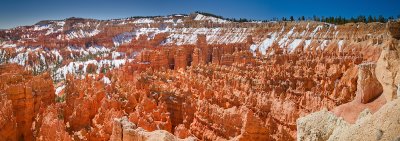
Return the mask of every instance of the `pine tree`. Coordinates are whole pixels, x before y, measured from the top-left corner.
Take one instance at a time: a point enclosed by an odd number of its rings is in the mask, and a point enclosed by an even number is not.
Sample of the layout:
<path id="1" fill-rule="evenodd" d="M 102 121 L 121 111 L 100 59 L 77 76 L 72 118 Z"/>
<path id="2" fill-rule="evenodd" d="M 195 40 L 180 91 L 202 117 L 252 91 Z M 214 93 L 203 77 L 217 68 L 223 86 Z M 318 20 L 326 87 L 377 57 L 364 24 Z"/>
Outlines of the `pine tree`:
<path id="1" fill-rule="evenodd" d="M 343 16 L 343 18 L 340 16 L 339 15 L 337 22 L 337 24 L 341 25 L 339 24 L 345 24 L 345 18 Z"/>
<path id="2" fill-rule="evenodd" d="M 354 17 L 351 17 L 349 22 L 350 22 L 354 23 L 355 21 Z"/>
<path id="3" fill-rule="evenodd" d="M 294 21 L 294 17 L 292 16 L 290 16 L 290 21 Z"/>
<path id="4" fill-rule="evenodd" d="M 359 17 L 358 15 L 357 22 L 362 22 L 366 23 L 367 21 L 365 17 L 365 16 L 360 15 Z"/>
<path id="5" fill-rule="evenodd" d="M 385 19 L 382 15 L 379 15 L 378 20 L 378 22 L 385 23 L 386 20 Z"/>
<path id="6" fill-rule="evenodd" d="M 302 21 L 305 21 L 305 17 L 303 15 L 301 18 Z M 400 14 L 399 17 L 400 19 Z"/>
<path id="7" fill-rule="evenodd" d="M 394 17 L 392 16 L 391 15 L 388 19 L 389 21 L 394 20 Z"/>
<path id="8" fill-rule="evenodd" d="M 314 15 L 313 18 L 314 21 L 317 21 L 317 16 Z"/>
<path id="9" fill-rule="evenodd" d="M 371 15 L 369 15 L 368 18 L 368 23 L 374 22 L 373 21 L 373 19 Z"/>

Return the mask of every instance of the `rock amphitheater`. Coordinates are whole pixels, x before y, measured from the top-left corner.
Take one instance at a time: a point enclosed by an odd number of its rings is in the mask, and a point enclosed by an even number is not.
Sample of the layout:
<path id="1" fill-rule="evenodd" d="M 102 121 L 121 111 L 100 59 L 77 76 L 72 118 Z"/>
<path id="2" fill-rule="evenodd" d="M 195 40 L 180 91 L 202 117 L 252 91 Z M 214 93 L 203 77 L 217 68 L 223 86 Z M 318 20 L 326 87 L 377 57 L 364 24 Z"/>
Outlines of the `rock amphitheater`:
<path id="1" fill-rule="evenodd" d="M 106 20 L 71 18 L 63 20 L 43 21 L 31 26 L 24 26 L 0 31 L 0 140 L 11 141 L 88 141 L 195 140 L 287 141 L 294 140 L 310 141 L 335 140 L 400 140 L 400 21 L 392 21 L 385 23 L 351 23 L 339 25 L 310 21 L 282 22 L 235 22 L 195 13 L 188 15 L 177 15 Z"/>

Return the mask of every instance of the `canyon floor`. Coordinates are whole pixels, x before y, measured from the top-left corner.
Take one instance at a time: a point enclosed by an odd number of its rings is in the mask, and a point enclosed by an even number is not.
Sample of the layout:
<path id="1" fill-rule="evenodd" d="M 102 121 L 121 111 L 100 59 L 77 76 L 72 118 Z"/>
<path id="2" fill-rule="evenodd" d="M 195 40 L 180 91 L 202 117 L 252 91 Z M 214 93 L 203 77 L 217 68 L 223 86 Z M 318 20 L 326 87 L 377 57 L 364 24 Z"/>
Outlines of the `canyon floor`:
<path id="1" fill-rule="evenodd" d="M 186 15 L 176 15 L 105 20 L 70 18 L 63 20 L 46 20 L 30 26 L 23 26 L 0 31 L 0 140 L 11 141 L 23 140 L 30 141 L 99 141 L 110 140 L 114 141 L 169 140 L 234 140 L 277 141 L 304 140 L 308 141 L 337 140 L 400 140 L 400 21 L 390 21 L 386 23 L 350 23 L 339 25 L 313 21 L 247 22 L 236 22 L 198 13 Z"/>

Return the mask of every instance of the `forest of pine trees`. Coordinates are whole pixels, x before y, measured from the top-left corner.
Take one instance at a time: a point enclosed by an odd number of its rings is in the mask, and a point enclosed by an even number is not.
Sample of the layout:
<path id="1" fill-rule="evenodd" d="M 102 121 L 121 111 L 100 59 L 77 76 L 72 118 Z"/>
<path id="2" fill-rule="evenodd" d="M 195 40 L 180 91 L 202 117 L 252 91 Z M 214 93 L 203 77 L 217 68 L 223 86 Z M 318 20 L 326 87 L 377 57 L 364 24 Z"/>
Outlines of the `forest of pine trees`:
<path id="1" fill-rule="evenodd" d="M 361 16 L 355 17 L 347 18 L 339 16 L 340 17 L 323 17 L 323 16 L 320 18 L 316 16 L 311 20 L 317 21 L 329 23 L 335 24 L 339 24 L 354 23 L 361 22 L 365 23 L 378 22 L 384 23 L 390 20 L 394 20 L 395 19 L 393 16 L 386 18 L 382 16 L 377 16 L 379 17 L 374 16 L 374 17 L 370 15 L 368 17 L 360 15 Z M 398 17 L 400 17 L 399 15 Z"/>
<path id="2" fill-rule="evenodd" d="M 305 18 L 305 16 L 298 17 L 297 20 L 298 21 L 316 21 L 330 23 L 340 25 L 340 24 L 353 23 L 361 22 L 365 23 L 378 22 L 385 23 L 391 20 L 395 20 L 396 19 L 392 16 L 386 18 L 386 17 L 380 15 L 379 17 L 369 15 L 368 17 L 360 15 L 360 16 L 348 18 L 343 17 L 339 16 L 337 17 L 329 16 L 331 17 L 327 17 L 321 16 L 323 17 L 316 16 Z M 282 17 L 281 20 L 276 20 L 279 18 L 274 18 L 271 20 L 269 21 L 295 21 L 292 15 L 290 17 L 288 20 L 286 17 Z M 397 18 L 400 19 L 400 15 L 398 15 Z M 265 20 L 263 21 L 267 21 L 269 20 Z"/>
<path id="3" fill-rule="evenodd" d="M 262 20 L 262 22 L 274 21 L 316 21 L 330 23 L 340 25 L 340 24 L 353 23 L 361 22 L 365 23 L 378 22 L 385 23 L 391 20 L 392 20 L 396 19 L 392 16 L 388 17 L 385 17 L 381 15 L 377 17 L 369 15 L 370 16 L 365 16 L 361 15 L 356 17 L 352 17 L 348 18 L 340 16 L 334 17 L 332 16 L 328 17 L 320 16 L 322 17 L 316 16 L 315 15 L 312 17 L 308 17 L 302 16 L 297 18 L 297 20 L 292 16 L 288 18 L 284 17 L 280 18 L 275 17 L 269 20 Z M 218 16 L 210 13 L 202 12 L 197 11 L 196 13 L 202 14 L 208 16 L 210 16 L 227 20 L 235 22 L 247 22 L 256 21 L 251 19 L 241 18 L 238 19 L 234 18 L 223 18 L 222 16 Z M 400 19 L 400 14 L 395 18 L 399 19 Z"/>

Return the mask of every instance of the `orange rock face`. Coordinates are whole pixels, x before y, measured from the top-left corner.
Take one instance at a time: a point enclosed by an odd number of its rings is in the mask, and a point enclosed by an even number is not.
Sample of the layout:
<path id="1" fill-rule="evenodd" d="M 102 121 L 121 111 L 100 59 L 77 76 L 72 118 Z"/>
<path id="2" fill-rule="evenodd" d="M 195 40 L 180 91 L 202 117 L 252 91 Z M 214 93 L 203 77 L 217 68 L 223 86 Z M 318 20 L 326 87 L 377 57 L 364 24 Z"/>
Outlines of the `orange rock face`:
<path id="1" fill-rule="evenodd" d="M 186 69 L 186 68 L 188 65 L 188 57 L 186 51 L 186 49 L 184 48 L 178 48 L 176 52 L 174 58 L 174 68 L 177 70 L 182 69 Z"/>
<path id="2" fill-rule="evenodd" d="M 5 120 L 10 121 L 10 126 L 4 129 L 6 133 L 8 128 L 13 128 L 13 124 L 16 124 L 17 129 L 16 136 L 16 140 L 33 140 L 32 128 L 32 124 L 35 117 L 39 112 L 39 110 L 49 104 L 54 103 L 55 98 L 54 91 L 50 75 L 47 73 L 38 76 L 34 76 L 29 72 L 24 70 L 21 66 L 15 65 L 0 65 L 0 93 L 2 93 L 3 97 L 8 97 L 4 99 L 5 105 L 4 109 L 11 105 L 7 100 L 11 101 L 12 105 L 12 111 Z M 15 135 L 11 135 L 12 138 Z M 7 112 L 8 110 L 4 111 Z M 8 137 L 9 135 L 5 136 Z"/>
<path id="3" fill-rule="evenodd" d="M 6 140 L 13 141 L 17 141 L 17 128 L 16 119 L 13 113 L 13 111 L 12 102 L 6 98 L 7 96 L 3 94 L 2 93 L 0 100 L 0 104 L 1 108 L 0 111 L 1 115 L 0 120 L 0 138 Z"/>
<path id="4" fill-rule="evenodd" d="M 66 20 L 62 31 L 46 35 L 46 30 L 35 31 L 34 37 L 38 36 L 36 41 L 24 38 L 27 42 L 11 41 L 24 46 L 46 46 L 34 48 L 2 48 L 0 61 L 16 63 L 24 65 L 26 70 L 34 70 L 33 74 L 16 65 L 0 65 L 0 72 L 0 128 L 0 137 L 9 140 L 84 140 L 95 141 L 102 140 L 277 140 L 296 140 L 296 120 L 300 117 L 325 108 L 344 118 L 347 122 L 354 122 L 360 112 L 366 108 L 375 111 L 387 101 L 381 94 L 383 90 L 374 73 L 374 65 L 362 62 L 376 62 L 382 49 L 392 39 L 386 33 L 389 28 L 397 29 L 398 25 L 393 23 L 386 28 L 380 23 L 364 24 L 329 25 L 324 23 L 314 22 L 243 23 L 212 24 L 208 21 L 194 21 L 195 15 L 179 17 L 172 16 L 174 20 L 182 20 L 182 23 L 164 23 L 164 17 L 102 21 L 72 18 Z M 57 103 L 54 103 L 55 95 L 52 78 L 57 85 Z M 24 36 L 23 30 L 15 29 L 15 36 Z M 49 49 L 51 54 L 39 54 Z M 77 35 L 75 31 L 80 31 L 83 35 Z M 51 75 L 44 70 L 52 70 Z M 41 71 L 35 71 L 40 66 Z M 116 68 L 111 70 L 105 68 Z"/>
<path id="5" fill-rule="evenodd" d="M 66 104 L 64 111 L 65 122 L 69 122 L 71 131 L 78 131 L 90 125 L 91 121 L 95 116 L 100 106 L 100 102 L 105 96 L 104 88 L 104 84 L 93 80 L 89 77 L 87 79 L 80 81 L 74 81 L 74 78 L 68 77 L 66 81 L 66 86 L 65 90 L 66 96 L 65 98 Z"/>
<path id="6" fill-rule="evenodd" d="M 381 83 L 377 79 L 375 74 L 375 70 L 376 64 L 372 63 L 366 63 L 358 65 L 358 73 L 357 88 L 356 95 L 353 101 L 339 106 L 333 109 L 333 113 L 337 116 L 343 117 L 346 121 L 350 123 L 354 123 L 357 119 L 359 115 L 363 110 L 368 109 L 373 113 L 377 111 L 380 107 L 386 103 L 385 95 L 382 95 L 383 89 Z"/>
<path id="7" fill-rule="evenodd" d="M 36 136 L 36 140 L 41 141 L 57 140 L 58 141 L 72 141 L 71 137 L 66 130 L 66 126 L 63 119 L 63 113 L 59 111 L 61 105 L 57 104 L 59 105 L 51 105 L 45 109 L 43 113 L 44 117 L 41 117 L 35 121 L 36 123 L 40 124 L 39 127 L 40 127 Z"/>
<path id="8" fill-rule="evenodd" d="M 379 81 L 377 79 L 375 75 L 375 69 L 376 65 L 374 64 L 363 64 L 359 66 L 359 67 L 357 87 L 356 97 L 355 100 L 364 104 L 368 103 L 372 101 L 381 95 L 383 91 L 383 88 Z"/>

